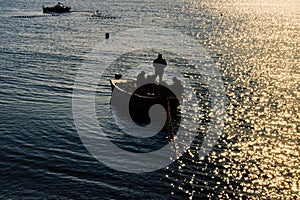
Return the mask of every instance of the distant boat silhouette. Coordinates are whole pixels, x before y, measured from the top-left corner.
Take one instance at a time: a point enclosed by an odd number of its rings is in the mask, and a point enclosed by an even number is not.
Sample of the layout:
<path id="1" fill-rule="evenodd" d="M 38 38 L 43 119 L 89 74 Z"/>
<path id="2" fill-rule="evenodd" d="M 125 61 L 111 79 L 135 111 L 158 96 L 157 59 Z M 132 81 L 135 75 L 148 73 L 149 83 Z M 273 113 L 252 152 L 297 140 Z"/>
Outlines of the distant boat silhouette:
<path id="1" fill-rule="evenodd" d="M 70 12 L 71 8 L 72 7 L 68 7 L 64 5 L 59 2 L 58 3 L 58 4 L 53 7 L 47 7 L 43 6 L 43 12 L 46 13 L 59 13 Z"/>

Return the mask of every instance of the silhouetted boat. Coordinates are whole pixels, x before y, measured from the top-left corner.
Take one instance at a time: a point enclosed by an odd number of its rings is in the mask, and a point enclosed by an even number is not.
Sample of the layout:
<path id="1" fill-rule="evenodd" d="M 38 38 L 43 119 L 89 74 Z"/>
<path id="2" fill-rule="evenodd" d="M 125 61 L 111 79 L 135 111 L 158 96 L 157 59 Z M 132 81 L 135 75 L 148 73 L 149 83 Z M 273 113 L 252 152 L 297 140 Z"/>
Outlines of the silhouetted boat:
<path id="1" fill-rule="evenodd" d="M 90 15 L 92 16 L 88 18 L 91 19 L 114 19 L 119 18 L 121 17 L 114 16 L 108 15 L 110 14 L 105 14 L 101 13 L 97 10 L 95 11 L 94 11 L 92 15 Z"/>
<path id="2" fill-rule="evenodd" d="M 43 12 L 46 13 L 59 13 L 70 12 L 71 8 L 72 7 L 68 7 L 64 5 L 59 2 L 58 3 L 58 4 L 53 7 L 47 7 L 43 6 Z"/>
<path id="3" fill-rule="evenodd" d="M 138 123 L 150 123 L 149 110 L 153 105 L 158 104 L 162 105 L 167 113 L 168 120 L 174 121 L 179 116 L 178 107 L 180 106 L 180 102 L 174 93 L 165 85 L 157 83 L 149 83 L 142 86 L 138 88 L 136 80 L 124 80 L 117 76 L 117 79 L 111 79 L 110 81 L 113 94 L 111 104 L 115 107 L 122 112 L 123 109 L 128 109 L 131 116 L 132 120 Z M 130 98 L 129 103 L 129 109 L 128 106 L 128 101 L 125 100 Z"/>

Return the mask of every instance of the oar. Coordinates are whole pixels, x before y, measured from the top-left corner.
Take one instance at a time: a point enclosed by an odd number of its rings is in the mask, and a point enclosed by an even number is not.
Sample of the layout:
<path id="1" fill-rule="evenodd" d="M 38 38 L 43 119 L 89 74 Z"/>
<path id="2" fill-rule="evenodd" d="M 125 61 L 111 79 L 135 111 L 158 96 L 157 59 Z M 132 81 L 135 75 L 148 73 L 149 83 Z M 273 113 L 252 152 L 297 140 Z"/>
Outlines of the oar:
<path id="1" fill-rule="evenodd" d="M 169 98 L 167 98 L 167 102 L 168 108 L 167 115 L 169 127 L 169 131 L 171 135 L 173 140 L 173 144 L 176 156 L 176 158 L 179 158 L 179 155 L 177 151 L 176 140 L 176 135 L 174 134 L 174 130 L 171 114 L 171 110 L 169 100 Z"/>

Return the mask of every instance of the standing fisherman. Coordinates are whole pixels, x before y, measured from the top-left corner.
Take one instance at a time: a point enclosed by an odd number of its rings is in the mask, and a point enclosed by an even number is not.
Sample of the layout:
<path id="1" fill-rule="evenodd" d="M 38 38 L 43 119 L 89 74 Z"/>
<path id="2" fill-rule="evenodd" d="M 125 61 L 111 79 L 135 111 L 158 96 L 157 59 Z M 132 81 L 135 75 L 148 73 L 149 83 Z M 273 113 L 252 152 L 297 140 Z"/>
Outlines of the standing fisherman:
<path id="1" fill-rule="evenodd" d="M 158 75 L 159 77 L 159 81 L 160 83 L 162 82 L 163 72 L 164 74 L 164 69 L 167 65 L 167 64 L 166 60 L 162 58 L 162 54 L 158 54 L 158 57 L 153 61 L 153 65 L 155 69 L 155 80 Z"/>

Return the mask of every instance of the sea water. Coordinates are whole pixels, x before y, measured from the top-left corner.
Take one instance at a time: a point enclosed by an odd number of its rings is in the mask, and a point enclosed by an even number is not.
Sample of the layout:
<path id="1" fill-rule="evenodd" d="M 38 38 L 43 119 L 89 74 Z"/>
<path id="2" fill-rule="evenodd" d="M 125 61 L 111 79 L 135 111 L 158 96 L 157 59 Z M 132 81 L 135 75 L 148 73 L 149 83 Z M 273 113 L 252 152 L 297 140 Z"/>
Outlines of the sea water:
<path id="1" fill-rule="evenodd" d="M 72 7 L 73 12 L 56 16 L 42 16 L 42 5 L 51 5 L 56 2 L 47 1 L 42 3 L 30 0 L 1 1 L 0 16 L 1 28 L 0 69 L 0 198 L 5 199 L 27 198 L 76 199 L 94 198 L 101 199 L 198 199 L 206 198 L 219 199 L 244 198 L 300 198 L 299 189 L 299 150 L 300 143 L 299 88 L 299 46 L 300 30 L 299 1 L 258 1 L 152 1 L 75 1 L 65 0 L 64 4 Z M 91 51 L 104 39 L 105 33 L 110 33 L 110 39 L 122 31 L 146 26 L 174 29 L 197 41 L 208 53 L 221 75 L 226 93 L 226 115 L 220 137 L 211 152 L 203 159 L 196 158 L 197 150 L 201 146 L 202 132 L 196 137 L 191 149 L 171 165 L 156 171 L 139 174 L 120 172 L 105 165 L 94 158 L 81 141 L 75 126 L 72 109 L 72 97 L 76 74 L 89 57 Z M 127 58 L 125 63 L 115 62 L 99 82 L 96 101 L 98 121 L 112 137 L 124 147 L 135 148 L 130 141 L 119 140 L 120 129 L 114 125 L 110 104 L 111 89 L 108 80 L 114 76 L 113 72 L 125 73 L 126 66 L 137 60 L 144 64 L 138 66 L 148 74 L 152 74 L 151 61 L 156 58 L 157 51 L 144 51 L 140 50 Z M 166 52 L 165 57 L 171 66 L 178 65 L 188 79 L 202 76 L 189 69 L 189 64 L 175 62 L 174 54 Z M 116 19 L 88 19 L 94 10 L 120 17 Z M 155 148 L 156 143 L 151 143 L 141 148 Z M 134 78 L 138 74 L 126 73 Z M 190 85 L 196 90 L 199 85 Z"/>

